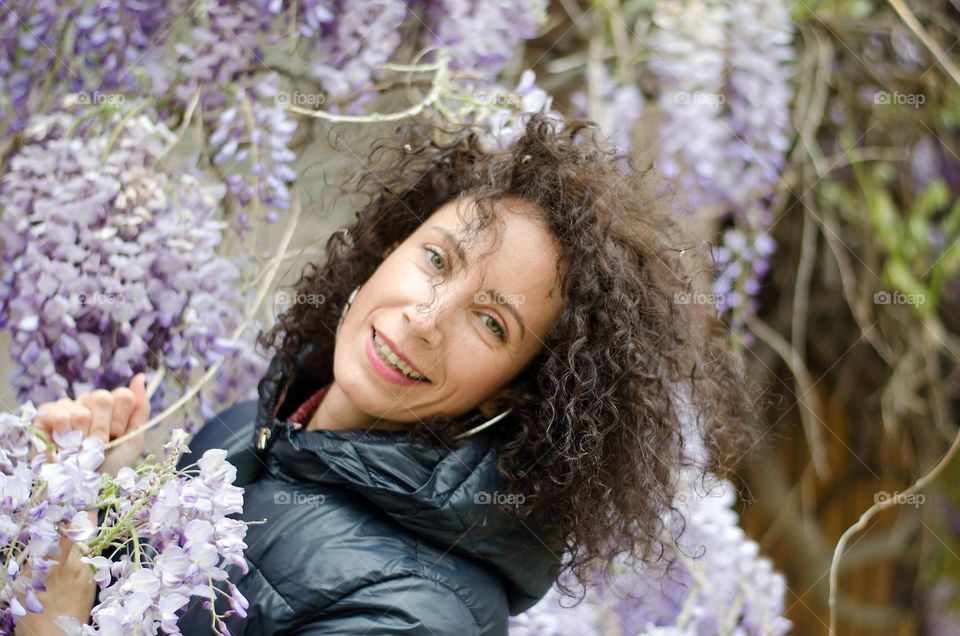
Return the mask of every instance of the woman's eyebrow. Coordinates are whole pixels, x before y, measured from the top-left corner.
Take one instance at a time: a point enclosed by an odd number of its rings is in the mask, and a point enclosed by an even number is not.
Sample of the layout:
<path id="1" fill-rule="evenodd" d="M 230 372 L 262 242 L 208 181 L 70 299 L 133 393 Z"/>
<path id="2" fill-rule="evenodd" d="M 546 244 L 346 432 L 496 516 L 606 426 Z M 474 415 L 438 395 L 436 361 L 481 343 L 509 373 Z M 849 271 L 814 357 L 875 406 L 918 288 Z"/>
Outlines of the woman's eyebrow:
<path id="1" fill-rule="evenodd" d="M 504 307 L 514 316 L 521 328 L 521 339 L 525 338 L 526 328 L 525 322 L 518 309 L 512 304 L 505 301 L 505 296 L 496 290 L 484 290 L 485 294 L 492 299 L 494 303 Z M 460 261 L 465 264 L 469 262 L 465 251 L 459 241 L 458 237 L 448 229 L 440 226 L 431 226 L 431 228 L 440 232 L 447 240 L 456 253 Z"/>
<path id="2" fill-rule="evenodd" d="M 432 228 L 437 230 L 446 237 L 451 247 L 455 250 L 459 260 L 463 263 L 467 263 L 468 259 L 465 251 L 459 241 L 459 238 L 452 232 L 446 228 L 439 226 L 432 226 Z"/>

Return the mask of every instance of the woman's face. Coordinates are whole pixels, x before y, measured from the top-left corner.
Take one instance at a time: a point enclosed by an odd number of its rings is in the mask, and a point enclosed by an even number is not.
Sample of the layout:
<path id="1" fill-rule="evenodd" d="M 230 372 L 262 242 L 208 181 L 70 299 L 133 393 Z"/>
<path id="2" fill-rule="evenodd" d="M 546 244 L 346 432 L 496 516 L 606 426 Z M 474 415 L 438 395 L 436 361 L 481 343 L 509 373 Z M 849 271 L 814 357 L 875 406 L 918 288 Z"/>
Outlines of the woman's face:
<path id="1" fill-rule="evenodd" d="M 473 200 L 467 197 L 444 204 L 404 241 L 397 244 L 371 277 L 363 284 L 347 313 L 337 337 L 334 359 L 334 379 L 358 409 L 380 419 L 409 423 L 431 415 L 460 416 L 479 406 L 485 417 L 493 414 L 489 398 L 508 384 L 542 348 L 545 335 L 560 312 L 559 290 L 555 290 L 559 249 L 551 233 L 528 215 L 537 209 L 520 199 L 504 199 L 501 204 L 499 245 L 487 254 L 494 240 L 493 226 L 464 247 L 465 253 L 458 256 L 448 235 L 457 235 L 466 229 L 460 217 L 474 212 Z M 425 380 L 409 380 L 379 356 L 384 341 Z"/>

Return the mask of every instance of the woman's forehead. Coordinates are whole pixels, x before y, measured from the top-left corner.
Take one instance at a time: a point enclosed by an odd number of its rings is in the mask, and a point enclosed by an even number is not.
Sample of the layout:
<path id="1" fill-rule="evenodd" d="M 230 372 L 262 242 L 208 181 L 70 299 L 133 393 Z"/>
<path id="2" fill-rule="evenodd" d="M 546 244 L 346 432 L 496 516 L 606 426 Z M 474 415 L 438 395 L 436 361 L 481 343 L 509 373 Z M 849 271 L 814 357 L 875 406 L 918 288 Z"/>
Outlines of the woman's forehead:
<path id="1" fill-rule="evenodd" d="M 441 206 L 424 223 L 425 227 L 430 228 L 438 225 L 465 241 L 465 249 L 478 250 L 478 243 L 485 248 L 490 248 L 494 238 L 502 238 L 502 234 L 525 234 L 529 243 L 533 244 L 539 241 L 547 243 L 553 242 L 553 236 L 544 228 L 544 221 L 536 204 L 514 197 L 506 197 L 498 201 L 488 203 L 494 214 L 492 222 L 488 223 L 479 235 L 476 231 L 478 218 L 478 203 L 471 197 L 465 196 L 450 201 Z M 541 226 L 534 229 L 534 225 Z"/>

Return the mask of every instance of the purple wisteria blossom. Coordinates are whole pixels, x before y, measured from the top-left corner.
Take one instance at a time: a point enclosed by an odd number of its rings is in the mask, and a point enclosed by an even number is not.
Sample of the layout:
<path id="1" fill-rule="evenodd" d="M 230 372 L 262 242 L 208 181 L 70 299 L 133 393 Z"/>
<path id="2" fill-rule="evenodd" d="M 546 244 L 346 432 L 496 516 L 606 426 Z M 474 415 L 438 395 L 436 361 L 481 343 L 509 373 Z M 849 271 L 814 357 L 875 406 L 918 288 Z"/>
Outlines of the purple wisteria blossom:
<path id="1" fill-rule="evenodd" d="M 278 78 L 265 64 L 262 40 L 277 20 L 275 3 L 211 1 L 200 3 L 189 12 L 191 26 L 171 44 L 176 55 L 155 65 L 150 91 L 157 97 L 170 95 L 173 107 L 159 113 L 165 118 L 187 109 L 196 97 L 209 135 L 206 142 L 214 164 L 219 166 L 237 203 L 244 209 L 253 202 L 266 208 L 263 217 L 251 221 L 271 223 L 279 219 L 276 210 L 286 210 L 289 205 L 288 185 L 296 175 L 291 166 L 296 157 L 287 145 L 298 125 L 278 100 Z M 251 222 L 247 211 L 241 211 L 235 222 L 235 231 L 242 237 Z"/>
<path id="2" fill-rule="evenodd" d="M 492 80 L 496 78 L 509 61 L 521 40 L 535 37 L 546 18 L 547 0 L 433 0 L 426 3 L 427 24 L 430 44 L 447 48 L 451 54 L 451 66 L 456 69 L 469 71 Z"/>
<path id="3" fill-rule="evenodd" d="M 362 113 L 365 105 L 379 93 L 373 82 L 383 74 L 383 65 L 390 60 L 401 42 L 401 24 L 411 16 L 406 3 L 392 0 L 356 0 L 328 5 L 330 10 L 310 41 L 310 56 L 315 60 L 311 72 L 319 81 L 332 112 L 339 112 L 336 102 L 346 101 L 346 112 L 354 114 Z"/>
<path id="4" fill-rule="evenodd" d="M 786 3 L 750 1 L 729 5 L 696 1 L 692 4 L 659 3 L 654 12 L 655 29 L 649 43 L 654 56 L 649 65 L 662 89 L 658 101 L 663 117 L 658 144 L 659 167 L 666 175 L 675 179 L 686 197 L 686 209 L 705 217 L 716 217 L 729 221 L 730 229 L 723 237 L 734 241 L 718 254 L 719 273 L 714 288 L 719 312 L 731 311 L 733 328 L 742 329 L 744 315 L 755 310 L 756 304 L 748 301 L 756 295 L 775 245 L 767 230 L 774 223 L 768 205 L 779 179 L 789 144 L 789 115 L 793 28 Z"/>
<path id="5" fill-rule="evenodd" d="M 162 0 L 143 0 L 133 3 L 122 3 L 115 0 L 96 0 L 89 2 L 54 0 L 11 0 L 4 3 L 0 26 L 0 139 L 23 130 L 31 114 L 49 106 L 65 93 L 77 93 L 90 104 L 97 104 L 110 93 L 139 92 L 141 88 L 140 74 L 159 52 L 155 46 L 163 34 L 169 20 L 175 17 L 173 4 Z"/>
<path id="6" fill-rule="evenodd" d="M 11 633 L 17 618 L 29 612 L 43 611 L 35 592 L 44 589 L 45 574 L 56 564 L 60 549 L 59 525 L 73 538 L 84 541 L 91 537 L 93 528 L 84 510 L 96 505 L 102 481 L 96 469 L 104 460 L 104 445 L 96 436 L 83 439 L 82 431 L 72 431 L 66 434 L 54 433 L 54 441 L 59 449 L 56 463 L 48 463 L 44 447 L 31 427 L 38 414 L 33 404 L 29 402 L 22 406 L 18 414 L 0 413 L 0 564 L 0 633 Z"/>
<path id="7" fill-rule="evenodd" d="M 668 545 L 665 556 L 678 558 L 670 570 L 660 564 L 636 563 L 620 557 L 588 588 L 582 602 L 563 598 L 555 586 L 535 607 L 510 620 L 510 636 L 578 636 L 582 634 L 651 634 L 693 636 L 707 636 L 712 634 L 779 635 L 788 633 L 791 623 L 783 617 L 786 586 L 783 576 L 775 571 L 768 559 L 759 555 L 758 545 L 739 528 L 737 514 L 730 509 L 734 502 L 733 486 L 728 482 L 717 480 L 706 489 L 689 478 L 677 503 L 685 518 L 684 531 L 677 543 L 680 550 Z M 680 518 L 668 514 L 664 520 L 675 534 L 680 528 Z M 571 576 L 566 582 L 576 588 Z"/>
<path id="8" fill-rule="evenodd" d="M 250 71 L 261 65 L 264 54 L 258 36 L 268 30 L 273 18 L 262 2 L 228 2 L 220 0 L 210 0 L 194 4 L 185 15 L 189 21 L 189 27 L 171 43 L 174 55 L 158 62 L 150 91 L 155 95 L 170 95 L 181 108 L 189 104 L 196 92 L 200 91 L 200 102 L 205 113 L 211 116 L 226 106 L 229 100 L 229 88 L 244 71 Z"/>
<path id="9" fill-rule="evenodd" d="M 537 86 L 535 73 L 528 68 L 522 74 L 516 87 L 512 90 L 496 82 L 469 80 L 458 85 L 455 92 L 442 99 L 438 107 L 453 117 L 476 127 L 482 146 L 488 150 L 505 148 L 521 135 L 525 127 L 526 115 L 533 113 L 548 113 L 557 127 L 562 126 L 564 119 L 562 115 L 552 109 L 553 100 L 545 91 Z"/>
<path id="10" fill-rule="evenodd" d="M 136 626 L 147 634 L 177 633 L 177 613 L 186 607 L 192 596 L 212 601 L 219 590 L 212 583 L 227 580 L 226 565 L 235 564 L 245 573 L 248 567 L 243 555 L 246 524 L 226 516 L 242 511 L 242 489 L 232 484 L 236 476 L 236 469 L 225 460 L 226 451 L 215 449 L 205 452 L 197 464 L 200 472 L 193 476 L 172 473 L 169 468 L 179 455 L 178 440 L 169 445 L 173 453 L 159 469 L 144 473 L 128 468 L 121 469 L 113 487 L 119 503 L 109 509 L 100 542 L 93 542 L 100 552 L 118 519 L 136 528 L 135 549 L 111 560 L 99 554 L 82 559 L 96 569 L 95 580 L 101 588 L 99 602 L 91 611 L 93 626 L 79 624 L 73 619 L 62 619 L 59 623 L 68 634 L 129 634 Z M 227 612 L 243 615 L 248 604 L 237 588 L 228 582 L 231 609 Z M 217 623 L 226 616 L 214 616 Z"/>
<path id="11" fill-rule="evenodd" d="M 118 114 L 97 128 L 69 130 L 78 121 L 75 109 L 37 116 L 28 126 L 30 142 L 15 155 L 0 187 L 0 204 L 6 210 L 0 224 L 5 238 L 4 277 L 0 284 L 0 323 L 12 332 L 11 354 L 16 366 L 12 379 L 20 401 L 46 402 L 100 388 L 124 387 L 135 373 L 165 366 L 169 377 L 154 397 L 154 408 L 162 408 L 178 395 L 184 381 L 194 369 L 205 369 L 227 355 L 215 392 L 207 397 L 211 411 L 239 396 L 249 396 L 267 363 L 246 340 L 230 341 L 226 336 L 239 322 L 246 303 L 236 264 L 215 253 L 225 230 L 218 208 L 226 186 L 206 183 L 202 174 L 165 172 L 167 166 L 158 161 L 172 134 L 143 112 L 123 122 Z M 187 415 L 186 426 L 196 428 L 195 415 Z M 252 328 L 242 337 L 253 338 Z"/>
<path id="12" fill-rule="evenodd" d="M 242 205 L 248 205 L 256 196 L 257 204 L 285 210 L 289 207 L 289 195 L 287 184 L 295 180 L 296 174 L 291 165 L 297 156 L 287 147 L 297 127 L 278 99 L 278 77 L 272 73 L 249 91 L 239 88 L 231 99 L 231 105 L 220 113 L 208 143 L 215 149 L 214 163 L 219 166 L 229 162 L 242 162 L 249 159 L 253 165 L 249 173 L 234 173 L 227 176 L 226 181 L 231 191 Z M 265 220 L 272 222 L 277 219 L 276 212 L 270 212 Z"/>
<path id="13" fill-rule="evenodd" d="M 770 561 L 759 554 L 759 546 L 739 527 L 737 514 L 731 509 L 736 499 L 733 484 L 708 473 L 703 480 L 699 468 L 706 462 L 706 451 L 694 419 L 688 388 L 681 384 L 673 387 L 684 439 L 683 462 L 677 462 L 675 472 L 680 489 L 672 507 L 661 514 L 667 533 L 663 538 L 664 558 L 653 562 L 634 561 L 621 554 L 610 564 L 597 564 L 595 584 L 587 588 L 585 597 L 578 603 L 562 596 L 556 586 L 534 607 L 510 620 L 510 636 L 579 636 L 584 633 L 609 634 L 655 634 L 661 636 L 706 636 L 714 634 L 735 634 L 739 636 L 776 636 L 788 633 L 792 623 L 784 617 L 785 578 L 774 570 Z M 572 575 L 566 572 L 564 582 L 574 590 L 577 586 Z"/>
<path id="14" fill-rule="evenodd" d="M 226 565 L 233 564 L 246 571 L 244 556 L 246 524 L 227 516 L 242 511 L 244 491 L 233 484 L 237 470 L 225 460 L 226 450 L 207 450 L 193 469 L 181 472 L 174 467 L 185 448 L 186 432 L 176 430 L 163 461 L 122 468 L 114 479 L 96 472 L 104 458 L 104 444 L 96 435 L 84 438 L 81 430 L 53 434 L 54 456 L 48 457 L 46 444 L 32 426 L 39 412 L 29 401 L 18 414 L 0 413 L 0 583 L 0 633 L 12 633 L 19 616 L 45 611 L 35 592 L 45 590 L 46 574 L 55 566 L 61 551 L 61 535 L 77 543 L 84 556 L 80 560 L 94 567 L 94 583 L 101 588 L 98 602 L 91 611 L 92 625 L 82 625 L 72 617 L 58 617 L 56 622 L 69 634 L 129 634 L 136 628 L 145 634 L 177 633 L 177 614 L 194 596 L 210 600 L 219 592 L 212 583 L 227 581 Z M 244 614 L 248 602 L 229 580 L 231 613 Z M 88 510 L 104 509 L 99 526 L 91 521 Z M 224 616 L 212 615 L 217 625 Z"/>
<path id="15" fill-rule="evenodd" d="M 614 149 L 619 153 L 628 153 L 632 148 L 632 129 L 635 123 L 643 113 L 645 106 L 645 98 L 636 85 L 621 85 L 611 76 L 606 66 L 600 66 L 597 90 L 597 101 L 601 112 L 589 113 L 589 100 L 587 91 L 577 90 L 570 97 L 572 108 L 571 116 L 591 119 L 597 123 L 601 133 L 609 137 Z"/>

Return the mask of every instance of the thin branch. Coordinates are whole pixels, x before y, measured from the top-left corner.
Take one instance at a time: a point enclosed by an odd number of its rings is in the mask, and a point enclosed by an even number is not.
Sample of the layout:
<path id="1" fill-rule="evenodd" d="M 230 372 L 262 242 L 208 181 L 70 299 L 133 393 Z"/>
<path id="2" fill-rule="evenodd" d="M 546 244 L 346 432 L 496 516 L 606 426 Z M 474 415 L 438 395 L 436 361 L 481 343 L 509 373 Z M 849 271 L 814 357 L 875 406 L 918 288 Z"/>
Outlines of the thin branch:
<path id="1" fill-rule="evenodd" d="M 430 91 L 422 101 L 404 110 L 392 113 L 372 113 L 365 115 L 349 115 L 335 114 L 319 109 L 315 110 L 284 104 L 284 108 L 289 111 L 298 114 L 328 121 L 348 123 L 371 123 L 397 121 L 417 116 L 438 101 L 449 80 L 449 54 L 445 49 L 441 49 Z"/>
<path id="2" fill-rule="evenodd" d="M 907 6 L 900 0 L 888 0 L 888 2 L 907 26 L 928 49 L 934 55 L 935 63 L 939 63 L 955 82 L 960 86 L 960 71 L 947 56 L 947 52 L 942 49 L 925 30 Z"/>
<path id="3" fill-rule="evenodd" d="M 794 291 L 790 333 L 792 349 L 801 357 L 806 350 L 806 328 L 808 320 L 808 310 L 811 279 L 817 255 L 817 232 L 815 224 L 808 214 L 803 214 L 801 252 L 798 260 Z"/>
<path id="4" fill-rule="evenodd" d="M 818 177 L 822 177 L 827 171 L 829 166 L 824 159 L 820 146 L 816 139 L 816 131 L 820 128 L 829 94 L 829 86 L 832 73 L 833 45 L 828 38 L 820 38 L 816 29 L 809 29 L 817 39 L 818 46 L 814 48 L 818 53 L 816 60 L 816 69 L 813 80 L 814 96 L 809 102 L 797 102 L 801 104 L 810 104 L 803 109 L 807 114 L 799 131 L 801 146 L 806 149 L 814 165 Z"/>
<path id="5" fill-rule="evenodd" d="M 814 467 L 821 480 L 829 478 L 830 470 L 822 435 L 819 427 L 809 415 L 820 412 L 815 393 L 812 388 L 813 382 L 802 356 L 779 334 L 764 322 L 755 316 L 744 315 L 746 326 L 758 337 L 772 348 L 784 361 L 790 369 L 800 389 L 797 399 L 801 404 L 800 412 Z"/>
<path id="6" fill-rule="evenodd" d="M 162 163 L 180 141 L 185 133 L 191 122 L 195 110 L 199 103 L 202 91 L 198 88 L 187 107 L 181 124 L 175 134 L 175 138 L 168 145 L 166 149 L 162 152 L 157 161 Z"/>
<path id="7" fill-rule="evenodd" d="M 856 282 L 856 275 L 845 253 L 845 247 L 839 239 L 839 235 L 832 223 L 825 215 L 813 213 L 812 200 L 804 203 L 817 222 L 838 267 L 843 292 L 846 303 L 864 338 L 872 345 L 874 349 L 891 368 L 895 365 L 897 357 L 883 340 L 876 337 L 872 330 L 867 327 L 868 318 L 865 314 L 863 305 L 857 295 Z"/>
<path id="8" fill-rule="evenodd" d="M 861 515 L 857 522 L 850 526 L 841 536 L 835 548 L 830 568 L 830 588 L 829 603 L 830 621 L 829 636 L 836 636 L 837 583 L 839 568 L 839 564 L 844 548 L 851 537 L 865 527 L 868 521 L 879 512 L 898 504 L 906 501 L 909 497 L 925 487 L 943 471 L 960 449 L 960 432 L 958 432 L 950 447 L 933 468 L 905 490 L 875 503 Z"/>

